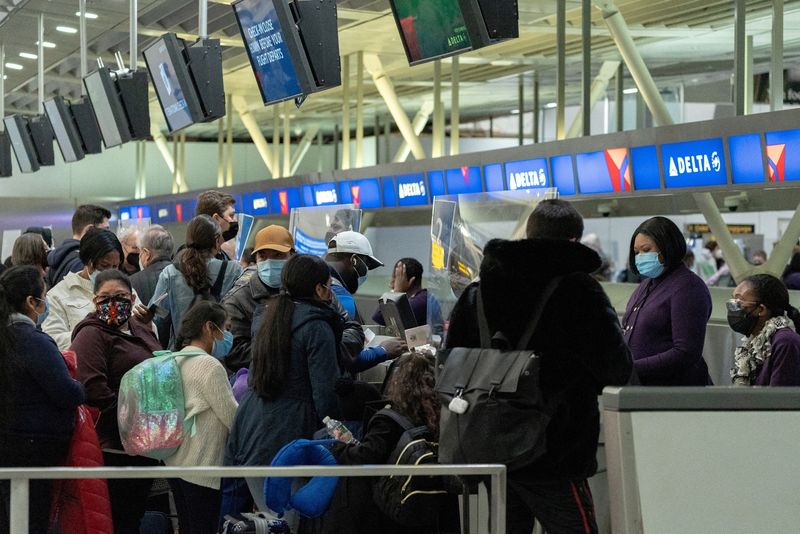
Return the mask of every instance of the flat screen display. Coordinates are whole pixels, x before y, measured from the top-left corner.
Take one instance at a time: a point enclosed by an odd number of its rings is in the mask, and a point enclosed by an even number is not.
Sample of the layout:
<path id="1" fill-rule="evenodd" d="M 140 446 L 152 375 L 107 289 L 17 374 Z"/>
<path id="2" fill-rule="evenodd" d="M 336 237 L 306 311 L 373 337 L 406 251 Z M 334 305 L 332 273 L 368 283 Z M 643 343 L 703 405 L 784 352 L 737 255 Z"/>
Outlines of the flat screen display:
<path id="1" fill-rule="evenodd" d="M 454 169 L 447 169 L 446 176 L 447 189 L 449 194 L 462 194 L 479 193 L 483 191 L 483 187 L 480 167 L 476 166 L 466 166 Z"/>
<path id="2" fill-rule="evenodd" d="M 114 82 L 110 80 L 108 73 L 103 70 L 98 70 L 88 75 L 84 80 L 84 84 L 91 102 L 106 148 L 117 146 L 130 141 L 130 135 L 129 128 L 119 96 L 113 87 Z"/>
<path id="3" fill-rule="evenodd" d="M 551 162 L 553 178 L 553 185 L 558 191 L 560 195 L 572 195 L 576 194 L 575 176 L 572 156 L 568 155 L 551 156 Z"/>
<path id="4" fill-rule="evenodd" d="M 415 64 L 469 50 L 473 48 L 458 0 L 392 0 L 391 3 L 395 17 L 407 55 L 410 64 Z"/>
<path id="5" fill-rule="evenodd" d="M 151 210 L 149 205 L 140 205 L 136 206 L 132 206 L 124 207 L 120 209 L 120 220 L 139 220 L 149 218 L 151 218 Z"/>
<path id="6" fill-rule="evenodd" d="M 339 195 L 340 203 L 345 204 L 352 204 L 365 209 L 376 209 L 382 207 L 382 194 L 379 180 L 376 178 L 370 178 L 366 179 L 339 182 Z"/>
<path id="7" fill-rule="evenodd" d="M 153 222 L 160 224 L 166 223 L 175 222 L 175 203 L 161 203 L 155 205 L 155 212 L 153 218 Z"/>
<path id="8" fill-rule="evenodd" d="M 731 167 L 731 171 L 733 183 L 737 184 L 748 183 L 761 183 L 765 181 L 764 168 L 763 151 L 761 145 L 761 136 L 758 134 L 747 134 L 745 135 L 732 136 L 728 138 Z"/>
<path id="9" fill-rule="evenodd" d="M 255 216 L 262 216 L 270 214 L 270 208 L 267 193 L 259 192 L 245 194 L 243 197 L 243 209 L 244 213 Z"/>
<path id="10" fill-rule="evenodd" d="M 489 192 L 502 191 L 505 189 L 504 184 L 503 169 L 502 164 L 499 163 L 495 164 L 491 164 L 484 166 L 484 175 L 486 186 L 486 191 Z"/>
<path id="11" fill-rule="evenodd" d="M 582 194 L 610 193 L 631 191 L 631 172 L 627 148 L 615 148 L 595 152 L 576 154 L 576 161 L 579 189 Z"/>
<path id="12" fill-rule="evenodd" d="M 768 161 L 769 180 L 776 183 L 778 182 L 800 180 L 800 129 L 794 129 L 775 132 L 766 132 L 766 150 Z"/>
<path id="13" fill-rule="evenodd" d="M 381 183 L 383 199 L 383 203 L 385 207 L 396 207 L 398 200 L 394 177 L 381 177 Z"/>
<path id="14" fill-rule="evenodd" d="M 548 177 L 547 162 L 545 158 L 540 158 L 536 159 L 510 162 L 505 164 L 506 181 L 508 190 L 517 190 L 541 188 L 547 187 L 548 183 Z"/>
<path id="15" fill-rule="evenodd" d="M 82 159 L 85 157 L 77 127 L 67 104 L 62 97 L 58 97 L 44 102 L 44 107 L 53 130 L 57 142 L 65 162 L 74 162 Z"/>
<path id="16" fill-rule="evenodd" d="M 333 181 L 328 183 L 316 184 L 312 186 L 313 198 L 313 205 L 318 206 L 336 205 L 340 203 L 337 189 L 337 184 Z"/>
<path id="17" fill-rule="evenodd" d="M 444 172 L 439 170 L 427 172 L 430 192 L 431 197 L 438 196 L 443 196 L 447 194 L 447 191 L 445 185 L 445 179 Z"/>
<path id="18" fill-rule="evenodd" d="M 192 219 L 195 215 L 197 200 L 193 198 L 180 201 L 175 205 L 175 217 L 177 222 L 187 222 Z"/>
<path id="19" fill-rule="evenodd" d="M 233 5 L 239 25 L 241 34 L 265 104 L 282 101 L 300 96 L 302 92 L 296 68 L 286 43 L 286 34 L 280 23 L 274 0 L 241 0 Z"/>
<path id="20" fill-rule="evenodd" d="M 657 148 L 653 144 L 648 146 L 634 147 L 630 150 L 631 154 L 634 186 L 634 190 L 652 190 L 661 188 L 661 181 L 658 160 Z"/>
<path id="21" fill-rule="evenodd" d="M 724 151 L 722 139 L 717 138 L 704 140 L 667 144 L 661 145 L 663 170 L 667 188 L 673 188 L 723 185 L 727 184 L 727 170 L 725 164 Z"/>
<path id="22" fill-rule="evenodd" d="M 404 207 L 424 205 L 428 204 L 429 200 L 427 184 L 423 173 L 414 173 L 416 174 L 401 175 L 396 177 L 397 202 L 398 206 Z"/>
<path id="23" fill-rule="evenodd" d="M 3 119 L 6 131 L 8 136 L 21 172 L 26 173 L 34 172 L 39 170 L 39 163 L 35 151 L 34 145 L 28 127 L 28 119 L 15 115 Z"/>
<path id="24" fill-rule="evenodd" d="M 290 187 L 292 188 L 276 189 L 271 190 L 271 210 L 273 214 L 285 215 L 289 215 L 293 208 L 302 206 L 300 191 L 299 187 Z"/>
<path id="25" fill-rule="evenodd" d="M 170 131 L 173 132 L 189 126 L 194 122 L 187 98 L 186 91 L 193 91 L 194 87 L 184 87 L 191 84 L 186 65 L 183 61 L 179 47 L 183 44 L 172 36 L 164 36 L 149 47 L 143 53 L 157 97 L 159 101 Z M 176 71 L 181 68 L 181 75 Z"/>

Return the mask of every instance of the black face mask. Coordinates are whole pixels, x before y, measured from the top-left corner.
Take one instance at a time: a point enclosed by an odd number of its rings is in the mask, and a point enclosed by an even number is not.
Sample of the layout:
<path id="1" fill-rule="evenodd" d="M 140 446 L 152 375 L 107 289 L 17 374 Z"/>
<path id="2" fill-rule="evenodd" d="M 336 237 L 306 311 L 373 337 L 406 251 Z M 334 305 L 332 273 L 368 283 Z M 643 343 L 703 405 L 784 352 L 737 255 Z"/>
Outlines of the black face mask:
<path id="1" fill-rule="evenodd" d="M 759 320 L 758 315 L 753 315 L 742 309 L 738 310 L 728 311 L 727 316 L 728 324 L 733 331 L 746 336 L 750 336 L 754 330 Z"/>
<path id="2" fill-rule="evenodd" d="M 140 254 L 138 253 L 130 253 L 126 256 L 126 260 L 127 264 L 139 270 L 140 266 L 139 265 Z"/>
<path id="3" fill-rule="evenodd" d="M 236 237 L 238 233 L 239 229 L 239 221 L 234 221 L 230 223 L 229 229 L 222 233 L 223 240 L 226 242 Z"/>

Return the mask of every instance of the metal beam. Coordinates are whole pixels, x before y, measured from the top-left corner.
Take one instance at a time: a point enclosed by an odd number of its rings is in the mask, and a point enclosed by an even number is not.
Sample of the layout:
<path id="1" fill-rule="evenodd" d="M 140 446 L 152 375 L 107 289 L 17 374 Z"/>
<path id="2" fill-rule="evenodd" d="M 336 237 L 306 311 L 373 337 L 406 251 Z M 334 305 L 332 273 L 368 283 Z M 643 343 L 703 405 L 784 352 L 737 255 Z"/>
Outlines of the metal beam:
<path id="1" fill-rule="evenodd" d="M 280 105 L 273 105 L 273 157 L 272 159 L 274 168 L 276 171 L 280 169 Z M 277 178 L 277 172 L 273 174 L 273 178 Z"/>
<path id="2" fill-rule="evenodd" d="M 783 56 L 784 52 L 784 0 L 773 0 L 772 23 L 772 44 L 770 70 L 770 111 L 777 111 L 783 108 L 784 90 Z"/>
<path id="3" fill-rule="evenodd" d="M 442 120 L 443 116 L 443 104 L 441 96 L 441 89 L 442 69 L 441 60 L 435 60 L 433 67 L 433 79 L 434 83 L 433 90 L 433 117 L 432 140 L 432 149 L 431 156 L 434 158 L 444 156 L 444 125 Z"/>
<path id="4" fill-rule="evenodd" d="M 745 85 L 747 81 L 745 77 L 746 73 L 746 0 L 735 0 L 734 41 L 734 106 L 736 115 L 741 116 L 745 114 Z"/>
<path id="5" fill-rule="evenodd" d="M 423 131 L 433 113 L 434 105 L 432 101 L 425 101 L 416 115 L 412 123 L 412 127 L 415 134 L 418 135 Z M 404 140 L 392 160 L 394 163 L 401 162 L 405 162 L 411 151 L 410 145 Z M 385 133 L 387 141 L 386 146 L 388 156 L 389 145 L 388 141 L 389 137 L 389 125 L 387 122 L 387 128 Z"/>
<path id="6" fill-rule="evenodd" d="M 525 109 L 524 105 L 525 101 L 524 96 L 524 82 L 523 75 L 518 75 L 518 110 L 517 108 L 518 115 L 518 145 L 521 146 L 524 144 L 524 117 Z"/>
<path id="7" fill-rule="evenodd" d="M 38 19 L 37 38 L 38 46 L 37 65 L 38 105 L 38 113 L 43 115 L 44 111 L 44 58 L 44 14 L 40 12 Z"/>
<path id="8" fill-rule="evenodd" d="M 615 88 L 615 104 L 616 126 L 616 131 L 621 133 L 624 129 L 624 66 L 620 63 L 617 70 Z"/>
<path id="9" fill-rule="evenodd" d="M 359 50 L 357 53 L 357 67 L 356 90 L 356 160 L 355 164 L 358 169 L 364 166 L 364 80 L 363 51 Z"/>
<path id="10" fill-rule="evenodd" d="M 591 111 L 593 106 L 596 101 L 592 102 L 592 96 L 591 67 L 591 0 L 582 0 L 582 9 L 581 13 L 582 29 L 582 84 L 581 82 L 582 96 L 581 100 L 582 130 L 583 136 L 587 136 L 591 135 Z M 569 132 L 566 136 L 570 137 Z"/>
<path id="11" fill-rule="evenodd" d="M 557 34 L 556 35 L 557 59 L 556 88 L 556 139 L 560 140 L 564 139 L 565 131 L 565 112 L 566 64 L 565 60 L 566 54 L 566 0 L 557 0 L 556 15 Z"/>
<path id="12" fill-rule="evenodd" d="M 198 33 L 200 39 L 208 39 L 208 0 L 199 0 L 198 5 Z"/>
<path id="13" fill-rule="evenodd" d="M 86 0 L 79 0 L 79 28 L 80 50 L 80 73 L 81 79 L 85 78 L 88 73 L 87 68 L 87 57 L 88 53 L 86 19 Z M 81 82 L 82 94 L 85 95 L 86 91 Z"/>
<path id="14" fill-rule="evenodd" d="M 290 123 L 291 101 L 286 101 L 283 106 L 284 107 L 283 124 L 283 171 L 282 176 L 286 177 L 290 176 L 291 162 L 291 136 Z"/>
<path id="15" fill-rule="evenodd" d="M 260 128 L 256 119 L 251 113 L 246 102 L 245 98 L 240 95 L 234 95 L 232 98 L 232 103 L 249 134 L 257 150 L 263 161 L 273 178 L 278 175 L 278 170 L 273 159 L 273 154 Z"/>
<path id="16" fill-rule="evenodd" d="M 612 0 L 595 0 L 596 4 L 601 8 L 604 20 L 621 55 L 636 84 L 641 95 L 650 110 L 657 125 L 670 125 L 674 122 L 656 85 L 634 42 L 624 18 Z"/>
<path id="17" fill-rule="evenodd" d="M 0 132 L 4 132 L 5 128 L 3 120 L 6 112 L 5 103 L 5 44 L 0 42 Z"/>
<path id="18" fill-rule="evenodd" d="M 218 126 L 218 132 L 217 141 L 218 147 L 217 178 L 217 187 L 220 188 L 224 187 L 225 183 L 225 123 L 226 119 L 224 117 L 217 120 Z M 228 108 L 227 116 L 231 116 L 233 111 Z"/>
<path id="19" fill-rule="evenodd" d="M 365 54 L 365 66 L 372 77 L 375 85 L 385 102 L 404 139 L 408 143 L 416 160 L 426 159 L 427 155 L 419 139 L 418 135 L 414 132 L 411 122 L 403 109 L 391 80 L 385 72 L 379 57 L 374 54 Z"/>
<path id="20" fill-rule="evenodd" d="M 753 35 L 747 35 L 745 42 L 744 81 L 744 105 L 743 114 L 748 115 L 752 114 L 753 102 Z"/>
<path id="21" fill-rule="evenodd" d="M 583 103 L 588 108 L 576 116 L 567 133 L 567 138 L 573 138 L 578 137 L 581 132 L 583 126 L 583 136 L 588 135 L 582 122 L 584 117 L 591 114 L 593 108 L 596 104 L 606 93 L 610 81 L 614 76 L 620 63 L 619 61 L 605 61 L 602 65 L 598 74 L 591 85 L 588 102 Z"/>
<path id="22" fill-rule="evenodd" d="M 221 33 L 218 33 L 207 36 L 211 38 L 219 39 L 221 46 L 237 48 L 244 48 L 244 43 L 242 39 L 231 38 Z M 145 27 L 138 27 L 138 34 L 142 36 L 153 37 L 159 37 L 166 33 L 166 30 L 157 28 Z M 176 32 L 176 35 L 180 38 L 192 42 L 199 38 L 198 34 L 183 32 Z"/>
<path id="23" fill-rule="evenodd" d="M 450 132 L 450 155 L 458 155 L 460 152 L 460 63 L 459 56 L 454 56 L 451 65 L 451 110 L 450 121 L 451 125 Z"/>
<path id="24" fill-rule="evenodd" d="M 342 158 L 341 169 L 346 170 L 350 168 L 350 55 L 345 55 L 342 59 L 342 74 L 341 79 L 342 95 Z"/>
<path id="25" fill-rule="evenodd" d="M 226 171 L 225 184 L 229 186 L 233 185 L 234 170 L 233 165 L 233 113 L 227 113 L 226 122 L 226 134 L 225 151 Z M 232 100 L 232 96 L 229 92 L 226 99 L 227 109 L 231 111 L 233 107 Z M 273 161 L 273 168 L 278 165 Z"/>
<path id="26" fill-rule="evenodd" d="M 129 32 L 130 36 L 129 49 L 129 67 L 131 71 L 135 71 L 137 68 L 138 44 L 138 0 L 130 0 L 130 11 L 129 15 L 130 27 Z"/>
<path id="27" fill-rule="evenodd" d="M 540 125 L 540 98 L 539 75 L 538 70 L 533 73 L 533 143 L 539 143 L 540 137 L 539 133 Z"/>
<path id="28" fill-rule="evenodd" d="M 308 129 L 307 129 L 296 150 L 291 159 L 291 163 L 289 175 L 294 175 L 297 171 L 300 165 L 310 149 L 320 129 L 320 125 L 313 125 Z"/>

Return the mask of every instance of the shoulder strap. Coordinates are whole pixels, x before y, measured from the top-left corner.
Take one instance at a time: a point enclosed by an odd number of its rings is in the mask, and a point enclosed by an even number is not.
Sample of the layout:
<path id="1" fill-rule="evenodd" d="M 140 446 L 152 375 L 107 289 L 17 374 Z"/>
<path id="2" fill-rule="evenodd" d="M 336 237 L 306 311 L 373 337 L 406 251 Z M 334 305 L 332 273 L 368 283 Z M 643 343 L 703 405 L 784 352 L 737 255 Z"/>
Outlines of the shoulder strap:
<path id="1" fill-rule="evenodd" d="M 390 418 L 400 426 L 402 427 L 405 432 L 416 427 L 409 419 L 397 412 L 389 408 L 385 408 L 378 411 L 375 415 L 384 415 Z"/>
<path id="2" fill-rule="evenodd" d="M 218 303 L 222 297 L 222 291 L 226 274 L 228 261 L 227 259 L 223 259 L 218 275 L 210 291 L 212 295 Z"/>

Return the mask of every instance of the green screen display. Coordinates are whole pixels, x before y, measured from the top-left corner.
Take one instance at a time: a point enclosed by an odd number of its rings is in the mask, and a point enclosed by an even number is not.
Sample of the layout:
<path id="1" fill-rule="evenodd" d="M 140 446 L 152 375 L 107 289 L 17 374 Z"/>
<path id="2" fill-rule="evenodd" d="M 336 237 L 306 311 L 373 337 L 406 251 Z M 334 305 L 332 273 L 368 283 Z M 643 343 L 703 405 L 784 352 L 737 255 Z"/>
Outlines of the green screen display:
<path id="1" fill-rule="evenodd" d="M 463 16 L 458 0 L 393 0 L 396 18 L 408 53 L 410 63 L 415 63 L 471 49 L 472 47 Z"/>

